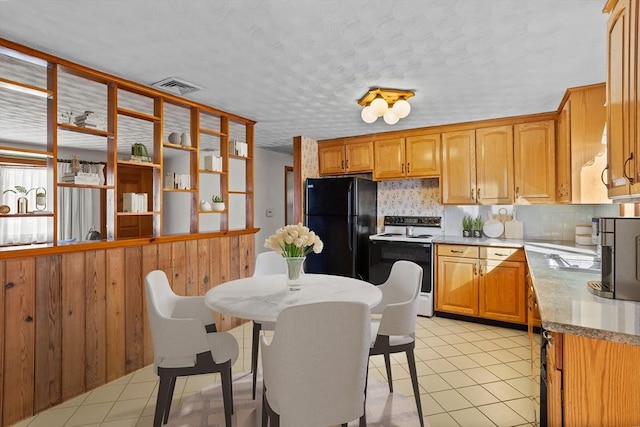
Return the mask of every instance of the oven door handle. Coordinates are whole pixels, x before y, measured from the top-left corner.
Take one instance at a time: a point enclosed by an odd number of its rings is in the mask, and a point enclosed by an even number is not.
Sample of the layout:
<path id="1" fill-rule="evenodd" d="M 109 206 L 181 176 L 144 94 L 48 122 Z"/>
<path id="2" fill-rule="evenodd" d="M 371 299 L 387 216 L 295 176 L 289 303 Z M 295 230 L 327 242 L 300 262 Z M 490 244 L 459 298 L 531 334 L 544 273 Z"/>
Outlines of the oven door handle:
<path id="1" fill-rule="evenodd" d="M 396 241 L 370 239 L 371 244 L 376 245 L 380 244 L 381 245 L 390 245 L 410 247 L 414 248 L 419 247 L 426 249 L 432 249 L 432 243 L 416 243 Z"/>

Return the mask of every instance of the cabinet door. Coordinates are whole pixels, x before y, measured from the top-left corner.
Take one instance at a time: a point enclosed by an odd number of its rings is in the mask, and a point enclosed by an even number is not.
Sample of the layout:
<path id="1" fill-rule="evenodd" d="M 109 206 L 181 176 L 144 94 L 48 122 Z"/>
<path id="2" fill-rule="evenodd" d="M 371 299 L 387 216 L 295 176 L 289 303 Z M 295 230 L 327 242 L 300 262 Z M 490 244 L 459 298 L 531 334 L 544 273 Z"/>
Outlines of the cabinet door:
<path id="1" fill-rule="evenodd" d="M 603 173 L 606 169 L 607 161 L 606 151 L 607 147 L 603 142 L 603 133 L 606 121 L 606 84 L 599 84 L 575 92 L 570 95 L 570 136 L 571 192 L 570 199 L 572 203 L 587 203 L 591 204 L 610 203 L 607 193 L 607 188 L 603 181 Z"/>
<path id="2" fill-rule="evenodd" d="M 436 309 L 442 311 L 460 314 L 478 316 L 478 260 L 476 259 L 438 256 L 438 265 L 436 291 Z"/>
<path id="3" fill-rule="evenodd" d="M 364 141 L 366 142 L 350 143 L 346 144 L 344 147 L 346 155 L 346 163 L 345 167 L 346 171 L 351 173 L 358 172 L 370 172 L 373 168 L 373 141 Z"/>
<path id="4" fill-rule="evenodd" d="M 406 177 L 432 177 L 440 175 L 440 134 L 433 134 L 431 135 L 424 135 L 407 137 L 405 142 L 406 158 Z"/>
<path id="5" fill-rule="evenodd" d="M 482 260 L 479 269 L 480 274 L 479 289 L 480 298 L 479 307 L 479 313 L 481 317 L 510 322 L 525 323 L 525 284 L 524 278 L 525 264 L 521 262 Z"/>
<path id="6" fill-rule="evenodd" d="M 490 205 L 499 204 L 512 204 L 514 200 L 513 157 L 513 134 L 512 125 L 479 129 L 476 130 L 476 197 L 477 203 Z"/>
<path id="7" fill-rule="evenodd" d="M 556 156 L 556 176 L 557 180 L 556 191 L 557 201 L 563 203 L 571 202 L 572 189 L 571 186 L 571 159 L 570 152 L 571 148 L 570 115 L 570 108 L 571 100 L 567 100 L 558 117 L 557 123 Z"/>
<path id="8" fill-rule="evenodd" d="M 327 145 L 319 144 L 318 147 L 319 171 L 320 175 L 343 174 L 345 169 L 344 146 L 343 144 L 335 145 Z"/>
<path id="9" fill-rule="evenodd" d="M 442 176 L 441 180 L 442 190 L 442 204 L 471 204 L 475 203 L 475 185 L 476 181 L 475 158 L 475 130 L 446 133 L 442 133 Z"/>
<path id="10" fill-rule="evenodd" d="M 382 179 L 401 178 L 405 176 L 405 143 L 404 138 L 392 138 L 394 139 L 379 140 L 374 142 L 374 180 Z"/>
<path id="11" fill-rule="evenodd" d="M 561 352 L 556 341 L 562 339 L 561 334 L 553 333 L 549 333 L 551 339 L 547 345 L 547 359 L 546 363 L 547 373 L 547 425 L 551 427 L 561 427 L 563 423 L 562 392 L 563 394 L 562 383 L 562 371 L 556 367 L 559 367 L 558 352 L 562 358 Z M 544 337 L 540 339 L 546 339 Z"/>
<path id="12" fill-rule="evenodd" d="M 613 10 L 607 24 L 608 38 L 607 101 L 607 120 L 608 182 L 608 197 L 616 197 L 628 195 L 630 190 L 629 183 L 625 177 L 625 173 L 631 173 L 634 168 L 635 160 L 628 160 L 631 154 L 630 143 L 631 133 L 629 104 L 631 76 L 630 47 L 630 21 L 631 13 L 629 0 L 619 0 Z"/>
<path id="13" fill-rule="evenodd" d="M 529 203 L 551 203 L 555 201 L 555 128 L 553 120 L 519 124 L 514 125 L 515 169 L 516 203 L 522 202 Z"/>

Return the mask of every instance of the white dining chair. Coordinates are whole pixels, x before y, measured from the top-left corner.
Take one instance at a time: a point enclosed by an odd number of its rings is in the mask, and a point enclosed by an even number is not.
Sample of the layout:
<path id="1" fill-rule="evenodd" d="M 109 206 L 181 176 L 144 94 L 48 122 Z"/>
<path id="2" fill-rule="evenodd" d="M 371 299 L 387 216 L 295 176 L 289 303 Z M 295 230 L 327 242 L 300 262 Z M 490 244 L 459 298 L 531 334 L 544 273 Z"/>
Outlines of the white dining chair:
<path id="1" fill-rule="evenodd" d="M 381 316 L 371 321 L 371 341 L 370 356 L 383 355 L 384 357 L 389 387 L 389 391 L 393 392 L 390 355 L 394 353 L 405 352 L 416 402 L 420 425 L 424 427 L 424 423 L 420 398 L 420 393 L 417 375 L 414 352 L 415 344 L 415 332 L 419 300 L 418 299 L 422 283 L 423 268 L 414 262 L 408 261 L 396 261 L 393 265 L 388 279 L 382 284 L 378 286 L 382 293 L 382 301 L 371 310 L 372 314 L 380 314 Z"/>
<path id="2" fill-rule="evenodd" d="M 269 251 L 257 254 L 253 277 L 275 274 L 287 274 L 287 267 L 285 259 L 279 254 L 273 251 Z M 275 322 L 261 322 L 253 321 L 252 343 L 251 364 L 252 377 L 253 384 L 252 397 L 254 400 L 256 395 L 257 373 L 257 369 L 259 346 L 259 339 L 261 330 L 273 331 L 275 327 Z"/>
<path id="3" fill-rule="evenodd" d="M 366 425 L 365 408 L 365 395 L 370 337 L 370 310 L 366 304 L 359 302 L 331 301 L 286 307 L 278 316 L 274 334 L 270 344 L 265 336 L 261 337 L 263 376 L 263 425 L 290 427 L 343 425 L 360 417 L 361 425 Z"/>
<path id="4" fill-rule="evenodd" d="M 176 295 L 172 290 L 166 275 L 162 270 L 150 271 L 145 280 L 146 303 L 153 344 L 155 370 L 160 379 L 153 426 L 157 427 L 168 422 L 171 403 L 177 377 L 220 372 L 221 378 L 226 427 L 231 427 L 231 415 L 233 411 L 233 402 L 231 368 L 238 356 L 238 345 L 236 340 L 231 334 L 224 332 L 215 332 L 215 324 L 212 311 L 205 305 L 203 297 L 185 297 Z"/>

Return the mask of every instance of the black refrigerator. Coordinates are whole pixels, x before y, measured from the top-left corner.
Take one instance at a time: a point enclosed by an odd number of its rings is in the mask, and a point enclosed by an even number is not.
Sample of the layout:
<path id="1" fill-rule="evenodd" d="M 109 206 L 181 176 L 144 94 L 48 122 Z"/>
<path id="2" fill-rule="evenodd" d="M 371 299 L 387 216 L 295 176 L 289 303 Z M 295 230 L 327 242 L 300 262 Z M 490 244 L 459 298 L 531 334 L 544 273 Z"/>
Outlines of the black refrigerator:
<path id="1" fill-rule="evenodd" d="M 377 182 L 359 177 L 338 177 L 334 178 L 307 178 L 305 189 L 305 224 L 321 238 L 324 244 L 323 250 L 320 254 L 310 253 L 305 261 L 305 272 L 331 274 L 368 280 L 368 264 L 369 236 L 376 233 L 377 205 Z"/>

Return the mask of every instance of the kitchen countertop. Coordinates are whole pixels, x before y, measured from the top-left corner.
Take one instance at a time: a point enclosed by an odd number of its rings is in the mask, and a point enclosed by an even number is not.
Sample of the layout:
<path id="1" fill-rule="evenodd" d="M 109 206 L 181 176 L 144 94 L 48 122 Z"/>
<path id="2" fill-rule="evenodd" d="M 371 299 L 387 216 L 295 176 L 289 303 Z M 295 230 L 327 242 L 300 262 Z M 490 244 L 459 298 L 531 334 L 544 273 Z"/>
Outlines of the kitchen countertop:
<path id="1" fill-rule="evenodd" d="M 499 239 L 467 238 L 445 235 L 436 239 L 433 243 L 450 244 L 461 244 L 485 246 L 524 247 L 530 274 L 536 294 L 543 327 L 551 331 L 640 346 L 640 302 L 608 299 L 593 295 L 587 289 L 587 281 L 600 279 L 600 274 L 586 271 L 566 270 L 549 267 L 548 256 L 554 254 L 582 257 L 596 256 L 595 246 L 585 246 L 577 245 L 573 242 L 512 240 Z"/>

